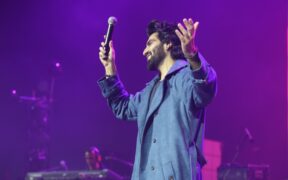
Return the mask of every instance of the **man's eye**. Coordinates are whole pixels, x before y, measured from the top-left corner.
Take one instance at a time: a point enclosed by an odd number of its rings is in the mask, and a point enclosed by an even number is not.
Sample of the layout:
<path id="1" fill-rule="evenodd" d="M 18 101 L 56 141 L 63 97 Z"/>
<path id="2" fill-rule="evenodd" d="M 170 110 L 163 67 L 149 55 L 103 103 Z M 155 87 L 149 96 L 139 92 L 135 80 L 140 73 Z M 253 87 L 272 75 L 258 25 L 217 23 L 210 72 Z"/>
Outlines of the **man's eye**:
<path id="1" fill-rule="evenodd" d="M 147 42 L 147 46 L 149 46 L 154 42 L 152 40 Z"/>

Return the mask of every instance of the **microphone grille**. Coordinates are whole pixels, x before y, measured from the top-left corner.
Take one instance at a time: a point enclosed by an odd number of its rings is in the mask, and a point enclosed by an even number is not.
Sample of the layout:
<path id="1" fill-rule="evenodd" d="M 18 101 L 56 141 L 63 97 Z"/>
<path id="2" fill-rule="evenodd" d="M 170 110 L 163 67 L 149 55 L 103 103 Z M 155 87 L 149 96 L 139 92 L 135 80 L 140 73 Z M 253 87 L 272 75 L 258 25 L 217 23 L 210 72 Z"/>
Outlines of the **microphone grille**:
<path id="1" fill-rule="evenodd" d="M 110 18 L 109 16 L 108 23 L 109 24 L 113 24 L 113 25 L 117 23 L 117 18 L 113 16 L 111 16 Z"/>

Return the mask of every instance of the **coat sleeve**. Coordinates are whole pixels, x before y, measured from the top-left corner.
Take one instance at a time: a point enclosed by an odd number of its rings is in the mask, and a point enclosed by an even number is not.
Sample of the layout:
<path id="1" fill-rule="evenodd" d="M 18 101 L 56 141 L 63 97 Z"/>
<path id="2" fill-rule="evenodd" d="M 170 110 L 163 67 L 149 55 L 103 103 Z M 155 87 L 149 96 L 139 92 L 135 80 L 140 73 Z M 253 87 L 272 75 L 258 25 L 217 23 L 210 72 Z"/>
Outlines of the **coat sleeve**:
<path id="1" fill-rule="evenodd" d="M 185 91 L 187 96 L 185 97 L 191 97 L 196 107 L 204 107 L 210 103 L 216 94 L 217 90 L 217 86 L 216 79 L 217 78 L 216 73 L 210 64 L 208 64 L 206 60 L 204 58 L 199 52 L 196 57 L 200 59 L 201 65 L 198 69 L 194 70 L 193 71 L 191 67 L 190 66 L 188 72 L 186 75 L 185 80 L 183 86 L 185 86 L 186 91 Z"/>
<path id="2" fill-rule="evenodd" d="M 114 114 L 118 119 L 129 120 L 136 120 L 137 118 L 137 108 L 140 102 L 141 93 L 140 92 L 134 95 L 129 95 L 127 91 L 125 90 L 123 85 L 118 76 L 114 76 L 107 79 L 105 77 L 100 79 L 98 82 L 98 84 L 102 92 L 102 95 L 107 99 L 109 107 L 111 108 Z"/>

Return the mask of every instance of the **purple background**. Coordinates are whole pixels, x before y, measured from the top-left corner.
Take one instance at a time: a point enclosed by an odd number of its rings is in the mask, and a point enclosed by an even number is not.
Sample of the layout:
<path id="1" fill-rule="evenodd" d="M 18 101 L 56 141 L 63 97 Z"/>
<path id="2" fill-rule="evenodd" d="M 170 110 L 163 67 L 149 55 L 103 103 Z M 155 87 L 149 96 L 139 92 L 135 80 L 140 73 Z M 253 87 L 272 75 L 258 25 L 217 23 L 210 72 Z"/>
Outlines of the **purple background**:
<path id="1" fill-rule="evenodd" d="M 219 88 L 217 98 L 208 108 L 206 137 L 223 142 L 223 162 L 231 161 L 236 147 L 244 133 L 244 127 L 248 128 L 255 139 L 254 143 L 246 143 L 238 159 L 239 163 L 269 164 L 271 168 L 271 179 L 283 179 L 288 177 L 287 108 L 287 46 L 286 42 L 287 14 L 287 2 L 283 0 L 275 1 L 270 0 L 254 1 L 248 0 L 236 1 L 226 0 L 210 1 L 166 0 L 154 1 L 150 0 L 142 1 L 125 0 L 121 1 L 35 1 L 9 1 L 0 3 L 0 124 L 0 179 L 3 179 L 5 174 L 13 179 L 23 176 L 27 152 L 27 131 L 29 119 L 29 106 L 19 102 L 10 96 L 10 90 L 15 87 L 21 95 L 31 95 L 32 89 L 37 90 L 40 83 L 50 82 L 52 62 L 61 61 L 64 71 L 57 77 L 55 89 L 55 101 L 49 122 L 51 142 L 51 166 L 57 165 L 60 160 L 65 160 L 70 169 L 85 169 L 84 151 L 91 146 L 97 146 L 106 155 L 111 155 L 133 162 L 137 129 L 135 123 L 116 121 L 97 87 L 97 80 L 105 73 L 98 59 L 98 48 L 107 29 L 107 18 L 112 15 L 119 19 L 113 36 L 119 73 L 128 91 L 134 93 L 142 88 L 156 74 L 146 71 L 146 60 L 142 54 L 146 40 L 145 27 L 150 20 L 155 19 L 179 22 L 185 17 L 192 17 L 201 23 L 197 35 L 197 44 L 201 52 L 217 71 Z"/>

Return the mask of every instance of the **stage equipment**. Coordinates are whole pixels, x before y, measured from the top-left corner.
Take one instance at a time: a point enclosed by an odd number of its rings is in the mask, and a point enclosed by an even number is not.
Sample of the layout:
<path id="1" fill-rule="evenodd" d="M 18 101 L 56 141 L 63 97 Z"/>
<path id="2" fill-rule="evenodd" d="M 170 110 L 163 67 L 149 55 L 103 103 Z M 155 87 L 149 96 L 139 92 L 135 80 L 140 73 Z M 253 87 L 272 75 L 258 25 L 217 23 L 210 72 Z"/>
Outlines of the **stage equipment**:
<path id="1" fill-rule="evenodd" d="M 218 180 L 268 180 L 269 176 L 269 165 L 261 165 L 249 164 L 246 166 L 245 166 L 226 164 L 227 165 L 223 165 L 218 168 Z M 226 173 L 229 172 L 228 174 Z"/>
<path id="2" fill-rule="evenodd" d="M 53 65 L 50 82 L 43 81 L 39 83 L 37 91 L 32 91 L 32 96 L 24 96 L 18 95 L 16 88 L 11 91 L 11 95 L 19 100 L 19 102 L 25 103 L 29 105 L 30 109 L 31 117 L 29 122 L 28 131 L 28 164 L 27 171 L 39 171 L 49 169 L 49 152 L 48 154 L 49 148 L 50 140 L 48 123 L 52 105 L 54 99 L 53 99 L 55 83 L 56 75 L 62 71 L 60 62 L 57 62 Z"/>
<path id="3" fill-rule="evenodd" d="M 124 180 L 124 178 L 119 175 L 111 170 L 107 169 L 102 169 L 104 170 L 95 170 L 75 171 L 61 171 L 41 172 L 31 172 L 27 174 L 26 179 L 27 180 L 101 180 Z"/>
<path id="4" fill-rule="evenodd" d="M 249 130 L 247 129 L 249 128 L 244 128 L 244 134 L 241 139 L 241 140 L 237 146 L 236 147 L 236 151 L 230 163 L 227 164 L 234 165 L 237 159 L 238 158 L 241 151 L 245 146 L 245 144 L 247 140 L 251 143 L 255 142 L 254 141 L 254 140 Z M 230 172 L 231 172 L 232 169 L 228 168 L 227 167 L 226 171 L 224 171 L 222 176 L 220 176 L 224 179 L 222 180 L 226 180 L 226 177 L 228 177 Z"/>

